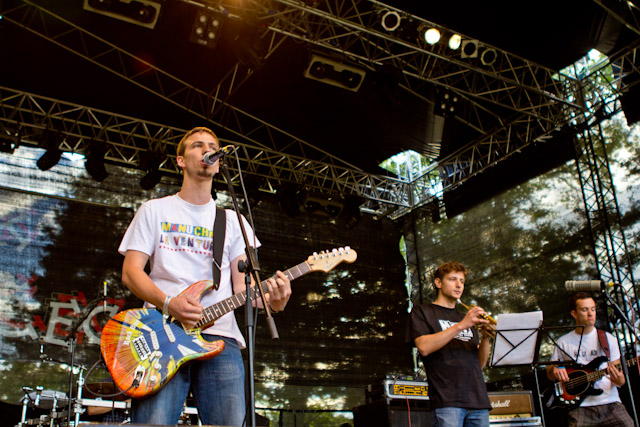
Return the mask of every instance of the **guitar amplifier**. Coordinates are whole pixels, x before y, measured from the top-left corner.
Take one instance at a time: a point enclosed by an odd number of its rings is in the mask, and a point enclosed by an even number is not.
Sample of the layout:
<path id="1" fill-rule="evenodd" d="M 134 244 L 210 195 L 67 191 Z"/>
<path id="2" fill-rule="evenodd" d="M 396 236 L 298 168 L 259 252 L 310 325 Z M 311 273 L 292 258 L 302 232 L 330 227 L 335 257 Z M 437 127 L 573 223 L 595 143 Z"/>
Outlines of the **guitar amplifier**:
<path id="1" fill-rule="evenodd" d="M 488 393 L 492 408 L 490 412 L 490 416 L 506 415 L 510 415 L 514 417 L 523 416 L 533 416 L 534 414 L 533 399 L 531 391 L 507 391 L 503 392 L 490 392 Z"/>
<path id="2" fill-rule="evenodd" d="M 517 426 L 542 426 L 541 417 L 534 416 L 534 412 L 533 399 L 531 391 L 507 391 L 505 392 L 492 392 L 488 393 L 492 408 L 489 414 L 490 422 L 490 426 L 498 427 Z"/>
<path id="3" fill-rule="evenodd" d="M 360 406 L 353 409 L 353 415 L 354 427 L 369 427 L 373 426 L 380 427 L 425 427 L 430 426 L 430 422 L 428 410 L 421 401 L 400 402 L 396 405 L 382 401 L 378 401 Z"/>
<path id="4" fill-rule="evenodd" d="M 375 402 L 383 399 L 389 401 L 396 399 L 422 401 L 429 401 L 428 390 L 428 385 L 426 377 L 416 377 L 401 375 L 394 375 L 388 374 L 380 383 L 368 385 L 365 391 L 365 395 L 367 403 Z"/>

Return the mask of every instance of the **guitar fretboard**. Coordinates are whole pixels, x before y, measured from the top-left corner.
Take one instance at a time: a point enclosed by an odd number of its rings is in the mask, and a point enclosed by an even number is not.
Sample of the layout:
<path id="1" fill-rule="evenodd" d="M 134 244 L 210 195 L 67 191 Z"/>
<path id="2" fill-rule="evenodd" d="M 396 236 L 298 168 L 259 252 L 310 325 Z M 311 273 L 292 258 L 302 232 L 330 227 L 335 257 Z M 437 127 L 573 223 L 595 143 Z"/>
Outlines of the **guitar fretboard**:
<path id="1" fill-rule="evenodd" d="M 589 382 L 594 382 L 600 380 L 607 372 L 606 368 L 602 370 L 598 370 L 591 373 L 588 373 L 587 376 Z M 630 367 L 636 364 L 637 360 L 636 358 L 632 358 L 634 359 L 630 359 L 626 360 L 626 367 Z M 621 364 L 616 364 L 615 366 L 619 371 L 621 368 Z"/>
<path id="2" fill-rule="evenodd" d="M 200 328 L 215 321 L 224 315 L 244 305 L 247 301 L 247 291 L 243 291 L 204 309 L 202 316 L 196 325 L 196 328 Z M 291 282 L 292 281 L 312 271 L 309 264 L 305 261 L 283 272 Z M 254 285 L 250 288 L 251 294 L 251 300 L 255 299 L 259 296 L 259 292 Z M 267 283 L 269 279 L 260 282 L 265 293 L 268 293 Z M 272 276 L 274 279 L 276 276 Z"/>

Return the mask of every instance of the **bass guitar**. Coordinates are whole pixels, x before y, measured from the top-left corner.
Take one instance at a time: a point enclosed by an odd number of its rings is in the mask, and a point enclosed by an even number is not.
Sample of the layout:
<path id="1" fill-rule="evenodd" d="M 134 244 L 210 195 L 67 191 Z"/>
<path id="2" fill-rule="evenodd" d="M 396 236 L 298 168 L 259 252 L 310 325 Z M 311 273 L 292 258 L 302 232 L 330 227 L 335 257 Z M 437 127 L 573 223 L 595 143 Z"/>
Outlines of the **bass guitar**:
<path id="1" fill-rule="evenodd" d="M 168 383 L 184 364 L 191 361 L 210 359 L 220 354 L 224 349 L 224 341 L 220 340 L 210 342 L 203 339 L 201 331 L 210 326 L 219 318 L 246 303 L 248 299 L 255 300 L 260 293 L 253 285 L 249 297 L 246 291 L 234 295 L 204 309 L 202 316 L 194 328 L 186 330 L 181 323 L 169 316 L 165 317 L 158 309 L 140 308 L 121 311 L 108 321 L 102 331 L 100 347 L 104 361 L 115 383 L 124 394 L 134 398 L 139 398 L 155 393 Z M 341 262 L 353 263 L 358 256 L 353 249 L 347 247 L 310 255 L 306 261 L 285 271 L 285 275 L 292 280 L 314 271 L 328 272 Z M 199 298 L 213 288 L 213 281 L 205 280 L 194 283 L 181 293 Z M 264 291 L 268 293 L 267 280 L 261 282 Z"/>
<path id="2" fill-rule="evenodd" d="M 600 356 L 586 365 L 575 364 L 566 368 L 569 376 L 569 381 L 563 382 L 557 382 L 543 393 L 543 401 L 546 401 L 546 406 L 551 409 L 560 407 L 565 408 L 570 410 L 579 407 L 587 396 L 601 394 L 603 390 L 593 388 L 593 384 L 607 374 L 607 369 L 598 370 L 598 367 L 608 359 L 604 356 Z M 626 360 L 627 367 L 637 364 L 637 358 Z M 621 371 L 621 364 L 617 363 L 613 366 Z"/>

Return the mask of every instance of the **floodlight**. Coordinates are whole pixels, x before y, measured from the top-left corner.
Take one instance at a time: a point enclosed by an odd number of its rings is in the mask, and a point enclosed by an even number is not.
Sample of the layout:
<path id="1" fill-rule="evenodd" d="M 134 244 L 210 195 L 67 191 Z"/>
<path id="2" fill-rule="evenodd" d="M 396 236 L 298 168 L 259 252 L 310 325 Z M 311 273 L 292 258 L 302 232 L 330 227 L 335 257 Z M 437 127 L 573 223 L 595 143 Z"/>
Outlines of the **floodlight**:
<path id="1" fill-rule="evenodd" d="M 427 43 L 431 45 L 437 44 L 440 39 L 441 35 L 439 30 L 435 28 L 431 28 L 427 30 L 426 30 L 424 34 L 424 38 Z"/>

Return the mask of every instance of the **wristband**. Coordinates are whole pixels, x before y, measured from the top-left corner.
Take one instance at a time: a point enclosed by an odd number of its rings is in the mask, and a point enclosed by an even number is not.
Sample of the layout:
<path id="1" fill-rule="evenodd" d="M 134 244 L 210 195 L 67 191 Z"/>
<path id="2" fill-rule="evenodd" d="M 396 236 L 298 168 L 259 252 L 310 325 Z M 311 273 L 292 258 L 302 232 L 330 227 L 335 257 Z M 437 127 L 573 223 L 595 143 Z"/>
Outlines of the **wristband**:
<path id="1" fill-rule="evenodd" d="M 274 313 L 278 313 L 283 311 L 285 310 L 279 310 L 279 311 L 272 308 L 272 307 L 269 302 L 269 307 L 272 312 Z"/>
<path id="2" fill-rule="evenodd" d="M 167 295 L 165 298 L 163 305 L 162 312 L 164 316 L 168 316 L 169 315 L 168 311 L 169 305 L 169 303 L 172 298 L 172 296 Z"/>

